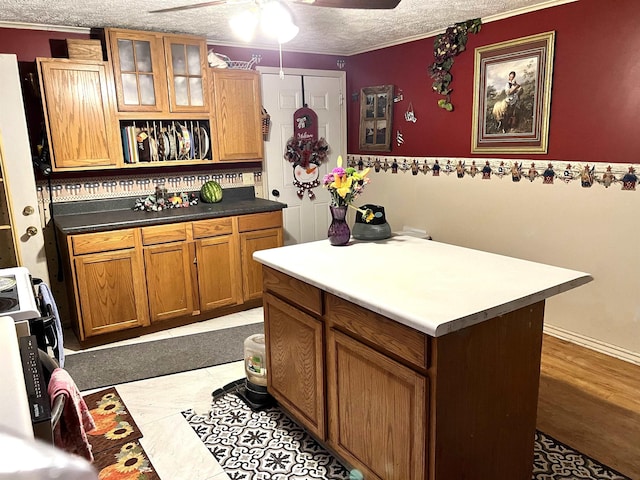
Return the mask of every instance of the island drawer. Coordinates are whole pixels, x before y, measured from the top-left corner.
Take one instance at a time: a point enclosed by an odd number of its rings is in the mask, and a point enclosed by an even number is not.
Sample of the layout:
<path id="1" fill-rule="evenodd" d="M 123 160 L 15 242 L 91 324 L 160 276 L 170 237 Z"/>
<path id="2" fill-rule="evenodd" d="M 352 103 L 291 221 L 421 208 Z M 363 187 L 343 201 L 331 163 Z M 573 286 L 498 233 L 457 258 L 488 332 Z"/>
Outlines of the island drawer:
<path id="1" fill-rule="evenodd" d="M 345 331 L 366 342 L 378 350 L 392 355 L 422 369 L 428 368 L 430 341 L 430 337 L 423 333 L 333 295 L 327 294 L 325 300 L 326 318 L 330 326 L 337 326 L 340 330 Z"/>
<path id="2" fill-rule="evenodd" d="M 206 220 L 196 221 L 192 223 L 193 233 L 193 238 L 197 239 L 229 234 L 233 233 L 233 228 L 232 217 L 228 217 L 224 218 L 219 218 Z"/>
<path id="3" fill-rule="evenodd" d="M 272 228 L 277 228 L 282 227 L 282 215 L 281 211 L 270 212 L 244 215 L 238 216 L 238 228 L 239 232 L 258 230 Z"/>
<path id="4" fill-rule="evenodd" d="M 142 241 L 143 245 L 152 245 L 171 242 L 184 241 L 187 239 L 186 228 L 187 224 L 183 223 L 173 223 L 175 224 L 160 225 L 141 228 Z"/>
<path id="5" fill-rule="evenodd" d="M 322 315 L 322 292 L 320 289 L 263 265 L 263 290 L 274 293 L 284 299 L 289 303 L 307 310 L 318 315 Z"/>
<path id="6" fill-rule="evenodd" d="M 106 232 L 89 233 L 77 235 L 72 235 L 70 238 L 71 248 L 74 255 L 80 255 L 92 253 L 96 253 L 135 247 L 135 234 L 134 229 L 126 229 L 124 230 L 117 230 Z"/>

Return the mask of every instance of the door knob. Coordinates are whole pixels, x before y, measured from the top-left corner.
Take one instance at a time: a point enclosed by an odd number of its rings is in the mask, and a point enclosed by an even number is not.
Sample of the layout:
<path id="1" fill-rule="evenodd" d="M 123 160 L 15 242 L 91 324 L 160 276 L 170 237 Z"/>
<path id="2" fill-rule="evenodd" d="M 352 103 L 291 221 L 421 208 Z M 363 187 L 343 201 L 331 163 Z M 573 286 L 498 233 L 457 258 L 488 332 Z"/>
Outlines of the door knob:
<path id="1" fill-rule="evenodd" d="M 32 215 L 35 211 L 33 206 L 27 205 L 29 206 L 25 206 L 22 212 L 24 216 Z"/>
<path id="2" fill-rule="evenodd" d="M 29 226 L 26 230 L 27 235 L 32 237 L 38 234 L 38 229 L 37 228 L 33 226 Z"/>
<path id="3" fill-rule="evenodd" d="M 271 192 L 274 197 L 279 197 L 280 193 L 279 190 L 275 189 L 273 189 L 272 192 Z"/>

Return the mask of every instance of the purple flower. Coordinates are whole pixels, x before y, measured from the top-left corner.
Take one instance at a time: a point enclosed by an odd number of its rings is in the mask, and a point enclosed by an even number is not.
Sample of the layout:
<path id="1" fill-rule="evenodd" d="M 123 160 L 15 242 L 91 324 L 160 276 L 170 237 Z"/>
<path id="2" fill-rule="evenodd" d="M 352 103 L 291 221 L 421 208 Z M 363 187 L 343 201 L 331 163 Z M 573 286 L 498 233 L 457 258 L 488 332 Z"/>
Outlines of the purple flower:
<path id="1" fill-rule="evenodd" d="M 326 174 L 323 178 L 323 183 L 324 185 L 328 185 L 334 181 L 334 179 L 333 174 L 329 173 L 331 174 Z"/>
<path id="2" fill-rule="evenodd" d="M 333 169 L 331 173 L 336 176 L 343 177 L 346 173 L 345 169 L 341 167 L 337 167 Z"/>

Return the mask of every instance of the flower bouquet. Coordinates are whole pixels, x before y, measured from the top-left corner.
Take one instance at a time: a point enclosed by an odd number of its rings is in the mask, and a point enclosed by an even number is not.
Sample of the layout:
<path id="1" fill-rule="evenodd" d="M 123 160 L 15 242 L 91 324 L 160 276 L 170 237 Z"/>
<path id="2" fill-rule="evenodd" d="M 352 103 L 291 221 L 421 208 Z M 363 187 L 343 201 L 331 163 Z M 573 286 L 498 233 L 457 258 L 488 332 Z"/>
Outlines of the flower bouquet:
<path id="1" fill-rule="evenodd" d="M 323 182 L 323 186 L 328 189 L 331 196 L 331 202 L 330 209 L 332 216 L 332 221 L 328 232 L 328 236 L 332 245 L 344 245 L 348 243 L 351 233 L 345 219 L 347 208 L 350 207 L 360 212 L 365 222 L 370 222 L 374 215 L 371 209 L 364 210 L 358 209 L 351 204 L 362 192 L 364 188 L 370 181 L 367 175 L 370 169 L 368 168 L 360 172 L 351 167 L 342 168 L 342 158 L 340 155 L 337 160 L 337 167 L 324 177 Z"/>

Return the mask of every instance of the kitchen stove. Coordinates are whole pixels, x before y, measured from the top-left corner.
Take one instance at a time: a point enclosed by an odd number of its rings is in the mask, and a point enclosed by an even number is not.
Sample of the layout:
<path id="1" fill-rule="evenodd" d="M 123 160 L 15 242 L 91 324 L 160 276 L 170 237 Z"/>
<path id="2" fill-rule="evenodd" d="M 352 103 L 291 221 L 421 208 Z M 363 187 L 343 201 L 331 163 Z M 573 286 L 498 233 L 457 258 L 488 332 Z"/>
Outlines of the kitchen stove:
<path id="1" fill-rule="evenodd" d="M 31 276 L 29 270 L 24 267 L 14 267 L 12 268 L 0 269 L 0 316 L 9 316 L 16 322 L 33 319 L 41 316 L 37 303 Z"/>

